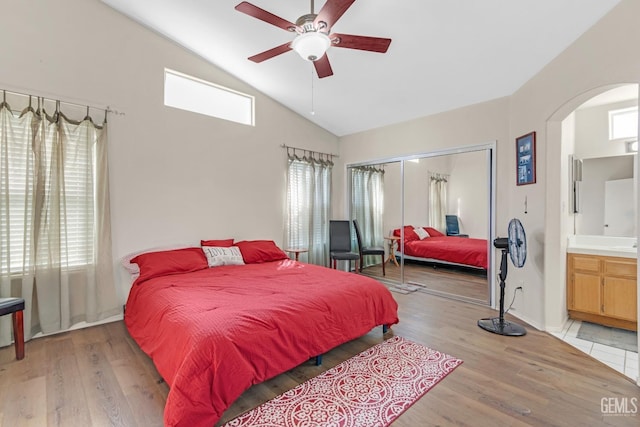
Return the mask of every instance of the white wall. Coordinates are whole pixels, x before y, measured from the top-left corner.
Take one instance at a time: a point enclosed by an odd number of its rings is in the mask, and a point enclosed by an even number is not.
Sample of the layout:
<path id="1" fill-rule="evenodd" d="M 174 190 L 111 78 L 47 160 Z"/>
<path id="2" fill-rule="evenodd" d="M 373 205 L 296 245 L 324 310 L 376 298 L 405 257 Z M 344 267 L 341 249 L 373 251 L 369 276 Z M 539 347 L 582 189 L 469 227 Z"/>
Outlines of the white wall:
<path id="1" fill-rule="evenodd" d="M 114 262 L 127 253 L 145 248 L 179 242 L 198 243 L 201 238 L 273 239 L 280 243 L 283 237 L 283 224 L 286 153 L 279 145 L 284 144 L 333 153 L 338 151 L 337 138 L 229 75 L 166 39 L 130 20 L 97 0 L 74 0 L 46 1 L 24 0 L 12 3 L 0 28 L 2 65 L 0 69 L 0 88 L 101 106 L 109 105 L 125 114 L 109 116 L 109 149 L 113 248 Z M 163 103 L 163 69 L 170 68 L 256 96 L 256 127 L 250 127 L 166 107 Z"/>
<path id="2" fill-rule="evenodd" d="M 626 148 L 625 141 L 618 140 L 612 141 L 609 140 L 609 122 L 608 111 L 613 110 L 631 107 L 638 105 L 638 99 L 627 101 L 601 105 L 588 108 L 582 108 L 577 110 L 575 114 L 575 133 L 576 137 L 575 152 L 575 156 L 580 159 L 621 155 L 626 154 Z"/>
<path id="3" fill-rule="evenodd" d="M 488 159 L 486 151 L 474 151 L 447 156 L 451 158 L 448 200 L 449 200 L 449 214 L 458 215 L 461 232 L 474 238 L 489 239 L 489 199 L 490 189 Z"/>
<path id="4" fill-rule="evenodd" d="M 405 225 L 422 226 L 431 226 L 432 222 L 429 214 L 430 198 L 430 181 L 429 172 L 447 175 L 451 175 L 451 167 L 452 159 L 450 155 L 420 158 L 419 162 L 405 161 L 405 216 L 404 221 Z M 446 232 L 443 229 L 439 231 Z"/>

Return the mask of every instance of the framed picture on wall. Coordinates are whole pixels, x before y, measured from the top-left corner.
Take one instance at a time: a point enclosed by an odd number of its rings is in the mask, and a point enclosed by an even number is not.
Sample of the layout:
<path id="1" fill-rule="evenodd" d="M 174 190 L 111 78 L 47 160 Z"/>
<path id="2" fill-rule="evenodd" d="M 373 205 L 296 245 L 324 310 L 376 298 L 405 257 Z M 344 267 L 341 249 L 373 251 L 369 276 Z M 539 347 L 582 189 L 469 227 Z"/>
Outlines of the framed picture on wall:
<path id="1" fill-rule="evenodd" d="M 535 146 L 536 142 L 536 135 L 535 131 L 516 138 L 517 185 L 521 185 L 534 184 L 536 181 L 536 150 Z"/>

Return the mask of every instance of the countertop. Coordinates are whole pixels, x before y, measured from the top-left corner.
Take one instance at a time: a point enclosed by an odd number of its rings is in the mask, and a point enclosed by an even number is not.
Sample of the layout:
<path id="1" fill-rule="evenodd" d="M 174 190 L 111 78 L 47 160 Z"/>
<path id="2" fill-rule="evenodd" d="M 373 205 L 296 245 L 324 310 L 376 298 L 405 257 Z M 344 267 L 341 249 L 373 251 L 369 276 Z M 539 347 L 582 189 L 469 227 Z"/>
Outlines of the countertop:
<path id="1" fill-rule="evenodd" d="M 593 255 L 597 255 L 637 259 L 637 247 L 633 247 L 637 242 L 636 238 L 600 236 L 573 235 L 568 238 L 567 253 L 573 253 Z"/>

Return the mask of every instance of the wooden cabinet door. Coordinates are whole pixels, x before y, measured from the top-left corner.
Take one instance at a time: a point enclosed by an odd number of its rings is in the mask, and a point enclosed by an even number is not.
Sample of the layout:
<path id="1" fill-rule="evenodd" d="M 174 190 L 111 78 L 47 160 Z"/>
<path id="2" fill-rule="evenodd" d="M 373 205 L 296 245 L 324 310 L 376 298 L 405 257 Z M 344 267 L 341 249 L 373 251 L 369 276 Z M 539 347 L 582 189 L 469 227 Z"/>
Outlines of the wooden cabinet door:
<path id="1" fill-rule="evenodd" d="M 572 309 L 579 311 L 597 314 L 601 313 L 601 280 L 599 275 L 574 272 L 573 277 Z"/>
<path id="2" fill-rule="evenodd" d="M 614 277 L 604 277 L 603 304 L 603 314 L 609 316 L 627 320 L 636 321 L 637 317 L 637 283 L 635 279 L 620 278 Z"/>

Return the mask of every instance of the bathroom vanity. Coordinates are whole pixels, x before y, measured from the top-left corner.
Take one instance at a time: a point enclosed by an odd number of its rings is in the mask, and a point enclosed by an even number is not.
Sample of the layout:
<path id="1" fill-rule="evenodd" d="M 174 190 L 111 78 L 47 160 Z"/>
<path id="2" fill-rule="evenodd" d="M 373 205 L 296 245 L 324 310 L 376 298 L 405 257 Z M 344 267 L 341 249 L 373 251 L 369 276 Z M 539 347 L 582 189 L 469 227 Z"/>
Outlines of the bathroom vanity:
<path id="1" fill-rule="evenodd" d="M 567 248 L 567 306 L 569 318 L 637 331 L 637 241 L 631 238 L 600 236 L 570 236 Z"/>

